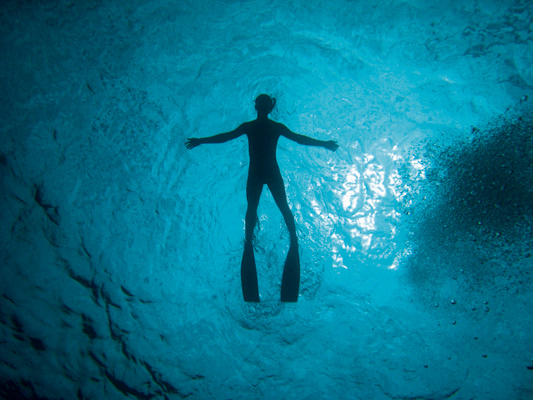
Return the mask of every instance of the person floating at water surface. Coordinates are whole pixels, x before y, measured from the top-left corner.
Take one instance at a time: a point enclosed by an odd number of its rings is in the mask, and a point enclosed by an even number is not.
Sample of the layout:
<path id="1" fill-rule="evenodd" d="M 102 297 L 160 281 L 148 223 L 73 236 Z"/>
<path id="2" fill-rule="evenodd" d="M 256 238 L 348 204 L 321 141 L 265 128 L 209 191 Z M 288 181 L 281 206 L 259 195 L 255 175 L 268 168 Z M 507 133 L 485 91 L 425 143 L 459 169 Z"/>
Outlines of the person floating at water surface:
<path id="1" fill-rule="evenodd" d="M 298 249 L 298 241 L 294 217 L 288 205 L 284 184 L 276 158 L 276 150 L 279 137 L 282 136 L 303 145 L 323 147 L 331 151 L 336 151 L 339 146 L 335 140 L 323 141 L 292 132 L 284 125 L 268 118 L 276 103 L 275 99 L 265 94 L 260 94 L 255 101 L 255 108 L 257 112 L 257 119 L 242 124 L 232 131 L 203 138 L 188 138 L 185 144 L 189 150 L 203 144 L 214 143 L 223 143 L 246 134 L 248 139 L 250 160 L 246 192 L 248 205 L 245 220 L 245 243 L 241 267 L 241 281 L 244 300 L 248 302 L 260 302 L 255 261 L 252 243 L 253 239 L 253 233 L 257 219 L 257 210 L 263 187 L 266 184 L 282 214 L 290 234 L 291 243 L 285 264 L 282 278 L 281 297 L 281 302 L 296 302 L 298 298 L 300 275 L 300 265 Z"/>

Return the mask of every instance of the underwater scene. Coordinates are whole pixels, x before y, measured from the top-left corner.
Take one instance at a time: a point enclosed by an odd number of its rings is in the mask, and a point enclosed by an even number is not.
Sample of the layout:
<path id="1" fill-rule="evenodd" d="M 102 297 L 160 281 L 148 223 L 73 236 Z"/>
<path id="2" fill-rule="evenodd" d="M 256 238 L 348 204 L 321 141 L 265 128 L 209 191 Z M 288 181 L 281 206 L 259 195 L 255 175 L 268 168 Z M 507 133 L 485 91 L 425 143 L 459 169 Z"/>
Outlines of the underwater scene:
<path id="1" fill-rule="evenodd" d="M 0 399 L 233 399 L 312 400 L 319 399 L 533 399 L 533 3 L 528 0 L 366 0 L 220 0 L 40 1 L 4 0 L 0 6 L 0 178 Z M 246 286 L 258 276 L 250 298 Z"/>

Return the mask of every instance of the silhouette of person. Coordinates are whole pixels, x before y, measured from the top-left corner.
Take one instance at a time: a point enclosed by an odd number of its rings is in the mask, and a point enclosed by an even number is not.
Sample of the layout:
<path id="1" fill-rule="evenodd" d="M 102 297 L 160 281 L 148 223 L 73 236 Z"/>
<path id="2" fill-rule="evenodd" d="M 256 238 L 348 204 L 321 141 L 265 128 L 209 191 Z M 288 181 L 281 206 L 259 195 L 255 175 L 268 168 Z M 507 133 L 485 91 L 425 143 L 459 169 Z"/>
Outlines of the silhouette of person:
<path id="1" fill-rule="evenodd" d="M 188 149 L 192 149 L 202 144 L 213 143 L 223 143 L 246 134 L 248 139 L 250 160 L 246 192 L 248 205 L 245 220 L 245 244 L 241 266 L 241 279 L 244 300 L 250 302 L 259 302 L 259 295 L 255 262 L 252 243 L 253 239 L 253 233 L 257 219 L 257 210 L 263 186 L 267 185 L 284 219 L 290 234 L 290 246 L 283 272 L 281 294 L 281 301 L 288 302 L 296 302 L 298 298 L 300 274 L 300 266 L 298 248 L 298 241 L 294 217 L 288 205 L 284 184 L 276 158 L 276 150 L 279 137 L 282 136 L 303 145 L 323 147 L 331 151 L 336 151 L 339 146 L 335 140 L 323 141 L 292 132 L 284 125 L 268 118 L 277 101 L 266 94 L 260 94 L 255 101 L 255 108 L 257 112 L 257 119 L 242 124 L 233 131 L 203 138 L 188 138 L 185 144 Z"/>

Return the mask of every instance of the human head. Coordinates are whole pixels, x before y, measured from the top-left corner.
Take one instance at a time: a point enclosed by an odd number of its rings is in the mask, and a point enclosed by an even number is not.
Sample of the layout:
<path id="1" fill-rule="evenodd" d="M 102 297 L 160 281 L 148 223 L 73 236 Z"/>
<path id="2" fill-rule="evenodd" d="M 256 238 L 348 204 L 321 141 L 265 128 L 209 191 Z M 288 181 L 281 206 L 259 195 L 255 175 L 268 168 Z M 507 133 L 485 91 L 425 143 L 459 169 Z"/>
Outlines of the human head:
<path id="1" fill-rule="evenodd" d="M 257 110 L 258 114 L 267 115 L 272 111 L 276 103 L 276 99 L 275 98 L 271 98 L 269 95 L 265 94 L 261 94 L 256 98 L 255 103 L 255 109 Z"/>

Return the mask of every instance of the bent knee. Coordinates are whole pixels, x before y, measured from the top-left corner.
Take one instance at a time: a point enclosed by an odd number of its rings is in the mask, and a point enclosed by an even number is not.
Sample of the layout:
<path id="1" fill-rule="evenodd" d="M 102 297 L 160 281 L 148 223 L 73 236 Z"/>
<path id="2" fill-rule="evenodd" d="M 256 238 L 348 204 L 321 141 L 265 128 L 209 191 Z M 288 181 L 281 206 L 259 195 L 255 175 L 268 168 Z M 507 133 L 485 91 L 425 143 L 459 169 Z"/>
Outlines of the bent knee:
<path id="1" fill-rule="evenodd" d="M 284 215 L 291 216 L 289 217 L 293 218 L 293 216 L 292 212 L 289 207 L 288 204 L 286 204 L 279 207 L 279 208 L 282 214 Z"/>

